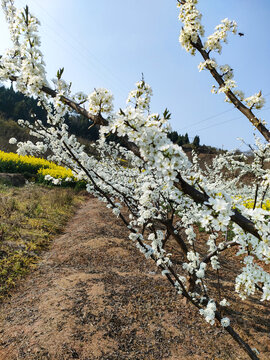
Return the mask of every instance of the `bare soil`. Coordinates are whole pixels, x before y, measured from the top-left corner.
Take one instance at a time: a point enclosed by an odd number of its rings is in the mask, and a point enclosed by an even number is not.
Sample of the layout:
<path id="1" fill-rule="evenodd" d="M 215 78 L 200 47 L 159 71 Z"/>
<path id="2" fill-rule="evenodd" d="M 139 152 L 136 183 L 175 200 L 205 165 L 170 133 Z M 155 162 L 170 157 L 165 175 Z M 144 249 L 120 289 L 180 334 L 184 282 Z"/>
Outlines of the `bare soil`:
<path id="1" fill-rule="evenodd" d="M 143 360 L 161 359 L 176 360 L 181 359 L 244 360 L 248 357 L 221 327 L 208 325 L 192 306 L 184 303 L 164 277 L 159 274 L 155 265 L 145 259 L 128 239 L 128 233 L 119 220 L 114 217 L 108 209 L 94 198 L 90 198 L 81 207 L 66 227 L 64 233 L 55 239 L 49 251 L 45 253 L 37 268 L 22 281 L 0 307 L 0 360 L 39 360 L 43 359 L 58 360 L 76 359 L 87 360 L 122 360 L 126 359 Z M 246 340 L 261 352 L 261 359 L 270 359 L 270 330 L 269 309 L 255 298 L 252 306 L 246 301 L 242 307 L 233 302 L 231 311 L 237 316 L 234 326 Z M 229 289 L 232 285 L 230 277 L 222 284 Z M 249 309 L 244 317 L 242 311 Z"/>

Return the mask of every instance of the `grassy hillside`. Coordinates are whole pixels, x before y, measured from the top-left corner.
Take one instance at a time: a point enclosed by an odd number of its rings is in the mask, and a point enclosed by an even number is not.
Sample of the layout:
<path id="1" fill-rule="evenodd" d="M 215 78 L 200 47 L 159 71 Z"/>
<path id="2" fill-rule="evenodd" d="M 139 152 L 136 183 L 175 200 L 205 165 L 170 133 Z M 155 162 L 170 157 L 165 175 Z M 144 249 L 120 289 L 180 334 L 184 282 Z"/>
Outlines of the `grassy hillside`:
<path id="1" fill-rule="evenodd" d="M 71 189 L 42 187 L 37 185 L 28 185 L 21 188 L 8 187 L 0 184 L 0 291 L 0 300 L 6 295 L 11 288 L 15 285 L 17 280 L 23 276 L 34 266 L 43 250 L 48 248 L 52 239 L 55 234 L 59 233 L 67 221 L 73 214 L 76 207 L 82 202 L 85 197 L 84 193 L 78 193 Z"/>
<path id="2" fill-rule="evenodd" d="M 27 130 L 21 127 L 13 120 L 12 119 L 6 120 L 2 117 L 0 117 L 0 150 L 1 150 L 9 152 L 15 152 L 16 150 L 16 145 L 13 145 L 9 144 L 9 140 L 11 137 L 15 137 L 18 141 L 24 141 L 29 140 L 30 136 Z"/>
<path id="3" fill-rule="evenodd" d="M 20 128 L 15 124 L 18 119 L 24 119 L 33 122 L 32 115 L 35 114 L 35 117 L 42 121 L 45 125 L 47 117 L 46 111 L 38 105 L 37 99 L 25 96 L 21 92 L 14 91 L 13 87 L 7 88 L 0 85 L 0 150 L 9 151 L 14 151 L 15 147 L 8 144 L 9 138 L 14 136 L 20 141 L 28 140 L 27 131 Z M 86 145 L 86 151 L 93 152 L 90 144 L 97 140 L 99 135 L 97 127 L 88 119 L 80 115 L 72 113 L 65 114 L 65 121 L 69 128 L 71 134 L 73 134 L 78 138 L 80 142 Z M 177 131 L 168 132 L 168 137 L 175 143 L 185 147 L 185 152 L 195 148 L 201 152 L 205 152 L 203 148 L 206 146 L 200 146 L 200 139 L 197 134 L 191 142 L 188 134 L 181 135 Z M 112 134 L 108 137 L 108 141 L 122 142 L 115 134 Z M 163 115 L 168 119 L 171 116 L 168 110 L 166 109 Z M 206 147 L 206 151 L 211 150 Z"/>

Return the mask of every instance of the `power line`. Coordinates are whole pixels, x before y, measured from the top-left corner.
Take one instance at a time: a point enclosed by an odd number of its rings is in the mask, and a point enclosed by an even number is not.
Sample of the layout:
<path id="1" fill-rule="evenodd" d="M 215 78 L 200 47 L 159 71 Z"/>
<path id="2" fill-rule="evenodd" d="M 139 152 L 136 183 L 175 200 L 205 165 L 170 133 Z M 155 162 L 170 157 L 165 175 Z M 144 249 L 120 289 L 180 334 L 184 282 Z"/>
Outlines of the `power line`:
<path id="1" fill-rule="evenodd" d="M 208 117 L 204 119 L 189 125 L 181 128 L 178 130 L 180 131 L 184 129 L 188 129 L 199 124 L 215 118 L 220 116 L 226 113 L 233 111 L 236 108 L 234 107 L 230 109 L 229 109 L 214 115 Z M 263 96 L 266 97 L 270 95 L 270 92 Z M 225 122 L 228 121 L 227 119 Z M 233 119 L 229 120 L 232 121 L 232 120 Z M 211 128 L 211 125 L 210 126 Z"/>
<path id="2" fill-rule="evenodd" d="M 221 125 L 225 123 L 231 122 L 231 121 L 240 119 L 240 117 L 241 119 L 243 115 L 236 117 L 232 119 L 227 120 L 214 124 L 208 126 L 198 130 L 196 130 L 196 132 L 200 132 L 207 129 Z M 270 106 L 266 108 L 261 110 L 262 111 L 270 109 Z"/>
<path id="3" fill-rule="evenodd" d="M 105 80 L 111 79 L 115 86 L 114 93 L 120 93 L 126 97 L 127 93 L 123 86 L 124 83 L 114 75 L 112 70 L 107 67 L 92 53 L 87 49 L 88 53 L 81 51 L 84 50 L 85 52 L 85 44 L 81 43 L 78 38 L 71 34 L 65 29 L 63 25 L 45 10 L 39 3 L 35 2 L 35 5 L 39 7 L 42 12 L 45 13 L 45 17 L 39 14 L 39 18 L 43 21 L 43 26 L 49 30 L 46 35 L 50 37 L 57 46 L 62 48 L 65 52 L 68 51 L 75 61 L 83 66 L 90 75 L 91 73 L 89 67 L 89 65 L 95 68 L 101 78 Z M 58 25 L 58 30 L 53 24 L 49 25 L 48 18 L 49 17 Z M 59 27 L 63 29 L 64 33 L 68 34 L 68 37 L 63 37 L 59 31 Z M 18 0 L 22 6 L 23 4 L 23 0 Z M 81 45 L 74 48 L 74 44 Z M 115 81 L 115 80 L 117 80 L 117 85 Z M 52 34 L 51 36 L 50 31 Z"/>
<path id="4" fill-rule="evenodd" d="M 89 64 L 90 61 L 97 70 L 97 63 L 102 70 L 98 73 L 102 78 L 106 79 L 110 77 L 114 82 L 115 80 L 119 83 L 114 92 L 119 92 L 126 96 L 126 91 L 122 85 L 124 85 L 124 82 L 114 74 L 112 70 L 102 63 L 79 39 L 79 37 L 74 36 L 72 33 L 67 31 L 64 26 L 49 13 L 39 2 L 39 0 L 35 1 L 35 5 L 39 7 L 43 13 L 47 14 L 47 18 L 50 17 L 57 26 L 63 29 L 66 34 L 68 34 L 68 38 L 64 38 L 56 29 L 55 26 L 50 26 L 47 21 L 44 21 L 44 25 L 53 33 L 53 36 L 48 33 L 49 37 L 51 37 L 53 41 L 63 48 L 65 47 L 70 53 L 74 57 L 76 57 L 78 62 L 83 65 L 86 70 L 90 75 Z M 180 128 L 179 131 L 193 127 L 197 125 L 208 121 L 216 118 L 229 112 L 235 110 L 232 108 L 215 114 L 184 127 Z M 202 130 L 213 127 L 217 125 L 225 123 L 234 120 L 230 119 L 217 124 L 214 124 L 202 129 Z M 62 41 L 57 41 L 55 35 L 59 37 Z M 76 49 L 74 46 L 74 44 L 80 44 Z M 270 92 L 263 96 L 266 97 L 270 95 Z M 23 0 L 18 0 L 19 1 L 23 6 Z M 108 73 L 105 76 L 104 70 Z M 77 55 L 81 53 L 81 56 Z M 73 40 L 73 41 L 68 40 L 70 39 Z"/>
<path id="5" fill-rule="evenodd" d="M 231 109 L 226 110 L 215 115 L 210 116 L 204 119 L 187 126 L 180 128 L 179 131 L 195 126 L 198 124 L 199 124 L 212 119 L 220 116 L 226 113 L 230 112 L 235 108 L 231 108 Z"/>
<path id="6" fill-rule="evenodd" d="M 74 42 L 79 45 L 77 49 L 89 62 L 89 58 L 90 59 L 92 63 L 96 63 L 100 65 L 101 68 L 107 72 L 106 76 L 111 78 L 114 82 L 117 81 L 117 87 L 121 86 L 121 89 L 125 95 L 126 97 L 126 91 L 122 85 L 126 86 L 125 85 L 122 79 L 115 75 L 112 69 L 111 69 L 101 61 L 100 60 L 94 53 L 90 51 L 86 44 L 81 42 L 79 36 L 78 37 L 74 36 L 71 32 L 68 32 L 66 28 L 60 23 L 58 19 L 57 20 L 41 5 L 39 1 L 36 2 L 36 3 L 38 7 L 52 19 L 56 25 L 63 29 L 66 34 L 68 34 L 68 39 L 73 37 Z M 72 47 L 74 48 L 73 44 L 69 42 Z M 66 39 L 65 40 L 67 43 Z"/>

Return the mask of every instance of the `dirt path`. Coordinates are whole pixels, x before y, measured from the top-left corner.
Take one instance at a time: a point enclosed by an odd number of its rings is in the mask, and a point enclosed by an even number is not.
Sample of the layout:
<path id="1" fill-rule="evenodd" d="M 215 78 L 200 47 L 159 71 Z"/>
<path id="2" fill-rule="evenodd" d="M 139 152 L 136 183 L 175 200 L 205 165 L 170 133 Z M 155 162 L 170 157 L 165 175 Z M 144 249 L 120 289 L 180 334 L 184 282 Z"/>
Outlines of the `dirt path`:
<path id="1" fill-rule="evenodd" d="M 10 298 L 0 308 L 0 360 L 43 359 L 57 360 L 74 359 L 88 360 L 161 359 L 177 360 L 182 359 L 247 359 L 241 351 L 220 328 L 207 326 L 201 317 L 188 305 L 183 305 L 164 278 L 156 273 L 156 267 L 150 262 L 145 263 L 142 256 L 127 239 L 127 232 L 120 222 L 114 218 L 106 207 L 94 199 L 89 199 L 79 210 L 67 226 L 65 232 L 54 241 L 51 248 L 45 255 L 35 271 L 19 285 Z"/>

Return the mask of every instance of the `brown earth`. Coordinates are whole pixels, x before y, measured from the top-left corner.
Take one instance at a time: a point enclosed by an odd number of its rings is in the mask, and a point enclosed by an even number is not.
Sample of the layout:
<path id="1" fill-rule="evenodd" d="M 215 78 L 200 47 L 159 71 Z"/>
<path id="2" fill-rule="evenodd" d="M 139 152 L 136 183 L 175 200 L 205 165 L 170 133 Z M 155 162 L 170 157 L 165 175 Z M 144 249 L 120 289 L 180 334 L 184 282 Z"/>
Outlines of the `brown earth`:
<path id="1" fill-rule="evenodd" d="M 21 174 L 13 173 L 0 173 L 0 183 L 11 185 L 16 187 L 25 185 L 26 181 L 25 177 Z"/>
<path id="2" fill-rule="evenodd" d="M 106 207 L 91 197 L 77 212 L 67 226 L 64 233 L 54 241 L 49 251 L 45 254 L 35 270 L 14 291 L 11 295 L 0 307 L 0 360 L 39 360 L 43 359 L 58 360 L 76 359 L 87 360 L 122 360 L 127 359 L 142 360 L 161 359 L 176 360 L 181 359 L 244 360 L 248 357 L 221 327 L 208 325 L 192 306 L 184 303 L 164 277 L 159 274 L 154 264 L 144 258 L 128 239 L 128 232 Z M 241 335 L 261 352 L 261 359 L 270 359 L 270 332 L 269 309 L 255 299 L 253 306 L 246 302 L 241 309 L 232 307 L 232 311 L 238 319 L 234 324 L 237 329 L 241 324 Z M 249 305 L 246 317 L 242 316 L 241 310 Z M 228 279 L 223 285 L 228 288 L 232 285 Z"/>

